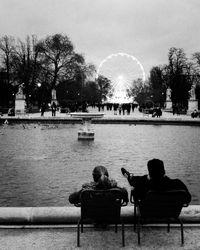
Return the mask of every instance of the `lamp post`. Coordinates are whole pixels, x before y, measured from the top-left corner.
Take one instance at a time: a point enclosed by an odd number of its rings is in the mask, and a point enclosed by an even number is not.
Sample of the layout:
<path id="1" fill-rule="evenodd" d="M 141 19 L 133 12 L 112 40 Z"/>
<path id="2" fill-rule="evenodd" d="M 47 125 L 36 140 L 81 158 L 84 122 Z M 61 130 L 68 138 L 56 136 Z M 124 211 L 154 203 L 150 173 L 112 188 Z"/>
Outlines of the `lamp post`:
<path id="1" fill-rule="evenodd" d="M 42 96 L 41 89 L 42 84 L 39 82 L 38 84 L 37 82 L 38 92 L 37 90 L 38 94 L 38 109 L 40 109 L 41 104 L 42 100 Z"/>

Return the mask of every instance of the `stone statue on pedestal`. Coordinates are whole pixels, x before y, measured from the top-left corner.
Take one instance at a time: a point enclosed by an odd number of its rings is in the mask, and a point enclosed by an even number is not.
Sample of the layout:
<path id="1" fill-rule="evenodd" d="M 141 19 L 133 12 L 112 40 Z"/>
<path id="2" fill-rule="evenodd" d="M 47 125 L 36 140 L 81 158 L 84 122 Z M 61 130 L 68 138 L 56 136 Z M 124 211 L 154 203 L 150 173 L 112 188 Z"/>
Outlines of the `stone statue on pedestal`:
<path id="1" fill-rule="evenodd" d="M 19 87 L 19 88 L 15 98 L 15 113 L 16 115 L 25 114 L 25 97 L 23 93 L 23 88 L 20 84 Z"/>
<path id="2" fill-rule="evenodd" d="M 166 99 L 167 101 L 171 101 L 171 89 L 169 88 L 167 88 L 166 95 Z"/>
<path id="3" fill-rule="evenodd" d="M 189 114 L 193 112 L 194 110 L 198 110 L 198 100 L 196 98 L 195 90 L 195 86 L 192 86 L 192 87 L 190 91 L 190 97 L 188 101 L 188 109 L 187 113 Z"/>
<path id="4" fill-rule="evenodd" d="M 167 88 L 166 93 L 166 100 L 165 107 L 166 105 L 165 109 L 167 110 L 171 110 L 172 108 L 171 93 L 171 89 L 169 88 Z"/>
<path id="5" fill-rule="evenodd" d="M 23 92 L 23 88 L 20 84 L 19 87 L 18 91 L 16 95 L 16 100 L 24 100 L 25 98 Z"/>
<path id="6" fill-rule="evenodd" d="M 195 89 L 193 85 L 190 91 L 190 100 L 196 100 Z"/>

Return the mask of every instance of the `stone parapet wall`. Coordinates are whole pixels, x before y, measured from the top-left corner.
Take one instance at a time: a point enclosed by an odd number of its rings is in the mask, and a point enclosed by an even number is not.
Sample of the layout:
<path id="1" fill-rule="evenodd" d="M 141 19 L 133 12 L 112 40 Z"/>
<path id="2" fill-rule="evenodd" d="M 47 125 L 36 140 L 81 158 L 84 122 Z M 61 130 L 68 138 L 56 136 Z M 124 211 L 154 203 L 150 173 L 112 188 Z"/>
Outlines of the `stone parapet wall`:
<path id="1" fill-rule="evenodd" d="M 72 224 L 76 224 L 80 216 L 80 208 L 76 207 L 0 207 L 0 225 L 49 225 Z M 196 224 L 200 222 L 200 205 L 191 205 L 188 207 L 183 207 L 180 218 L 181 217 L 184 223 Z M 134 206 L 127 206 L 122 208 L 121 215 L 125 223 L 129 224 L 133 223 L 133 218 Z"/>

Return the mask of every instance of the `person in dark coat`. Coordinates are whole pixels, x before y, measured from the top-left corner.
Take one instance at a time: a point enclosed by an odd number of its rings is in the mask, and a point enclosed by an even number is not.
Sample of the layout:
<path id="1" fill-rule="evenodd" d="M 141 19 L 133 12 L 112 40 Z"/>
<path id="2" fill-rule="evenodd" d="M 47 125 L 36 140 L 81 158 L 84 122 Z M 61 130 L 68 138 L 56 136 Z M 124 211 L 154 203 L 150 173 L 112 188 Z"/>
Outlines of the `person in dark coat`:
<path id="1" fill-rule="evenodd" d="M 42 103 L 41 108 L 41 116 L 44 116 L 44 114 L 46 107 L 45 103 Z"/>
<path id="2" fill-rule="evenodd" d="M 82 191 L 86 189 L 90 189 L 94 190 L 105 189 L 117 188 L 121 191 L 123 200 L 126 202 L 128 202 L 128 193 L 126 189 L 117 186 L 117 182 L 115 180 L 109 179 L 109 177 L 108 170 L 103 166 L 96 166 L 93 170 L 92 174 L 93 176 L 93 180 L 92 182 L 83 184 L 81 190 L 77 192 L 70 194 L 69 198 L 69 202 L 72 204 L 76 204 L 80 203 L 80 199 L 81 191 Z"/>
<path id="3" fill-rule="evenodd" d="M 194 118 L 198 117 L 199 114 L 197 110 L 196 109 L 191 113 L 191 117 Z"/>
<path id="4" fill-rule="evenodd" d="M 56 112 L 57 106 L 55 102 L 53 102 L 51 106 L 52 114 L 52 116 L 56 116 Z"/>
<path id="5" fill-rule="evenodd" d="M 188 190 L 186 186 L 181 180 L 177 179 L 171 179 L 167 176 L 165 175 L 164 162 L 158 159 L 153 159 L 149 161 L 148 161 L 147 165 L 148 171 L 148 175 L 138 176 L 133 176 L 135 175 L 129 173 L 126 169 L 122 168 L 121 171 L 125 178 L 126 177 L 129 183 L 132 187 L 134 187 L 133 193 L 134 199 L 138 200 L 142 200 L 144 198 L 148 191 L 153 190 L 157 191 L 178 190 L 185 190 L 186 192 L 185 202 L 188 203 L 191 201 L 191 195 Z"/>

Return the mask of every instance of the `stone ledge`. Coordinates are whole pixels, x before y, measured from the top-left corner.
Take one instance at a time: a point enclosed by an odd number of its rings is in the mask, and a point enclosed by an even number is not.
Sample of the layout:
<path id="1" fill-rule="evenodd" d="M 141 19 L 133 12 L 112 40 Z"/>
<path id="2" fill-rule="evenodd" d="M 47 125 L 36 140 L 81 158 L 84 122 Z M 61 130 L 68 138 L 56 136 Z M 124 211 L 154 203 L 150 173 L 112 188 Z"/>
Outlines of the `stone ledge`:
<path id="1" fill-rule="evenodd" d="M 0 225 L 37 225 L 52 224 L 56 225 L 63 224 L 76 224 L 80 216 L 80 208 L 76 207 L 0 207 Z M 196 224 L 200 222 L 200 205 L 191 205 L 183 208 L 180 216 L 184 223 Z M 133 206 L 122 207 L 121 215 L 125 223 L 129 224 L 133 223 L 133 213 L 134 209 Z"/>
<path id="2" fill-rule="evenodd" d="M 193 119 L 173 118 L 146 118 L 126 117 L 109 117 L 105 118 L 100 118 L 102 119 L 97 118 L 97 119 L 93 118 L 92 121 L 93 124 L 124 124 L 143 125 L 168 125 L 195 126 L 200 126 L 200 122 L 199 117 L 197 120 Z M 10 124 L 19 124 L 23 123 L 32 124 L 36 123 L 45 124 L 78 124 L 82 123 L 82 119 L 78 118 L 64 117 L 29 117 L 25 116 L 9 117 L 1 117 L 0 115 L 0 124 L 2 124 L 7 120 L 9 125 Z"/>

